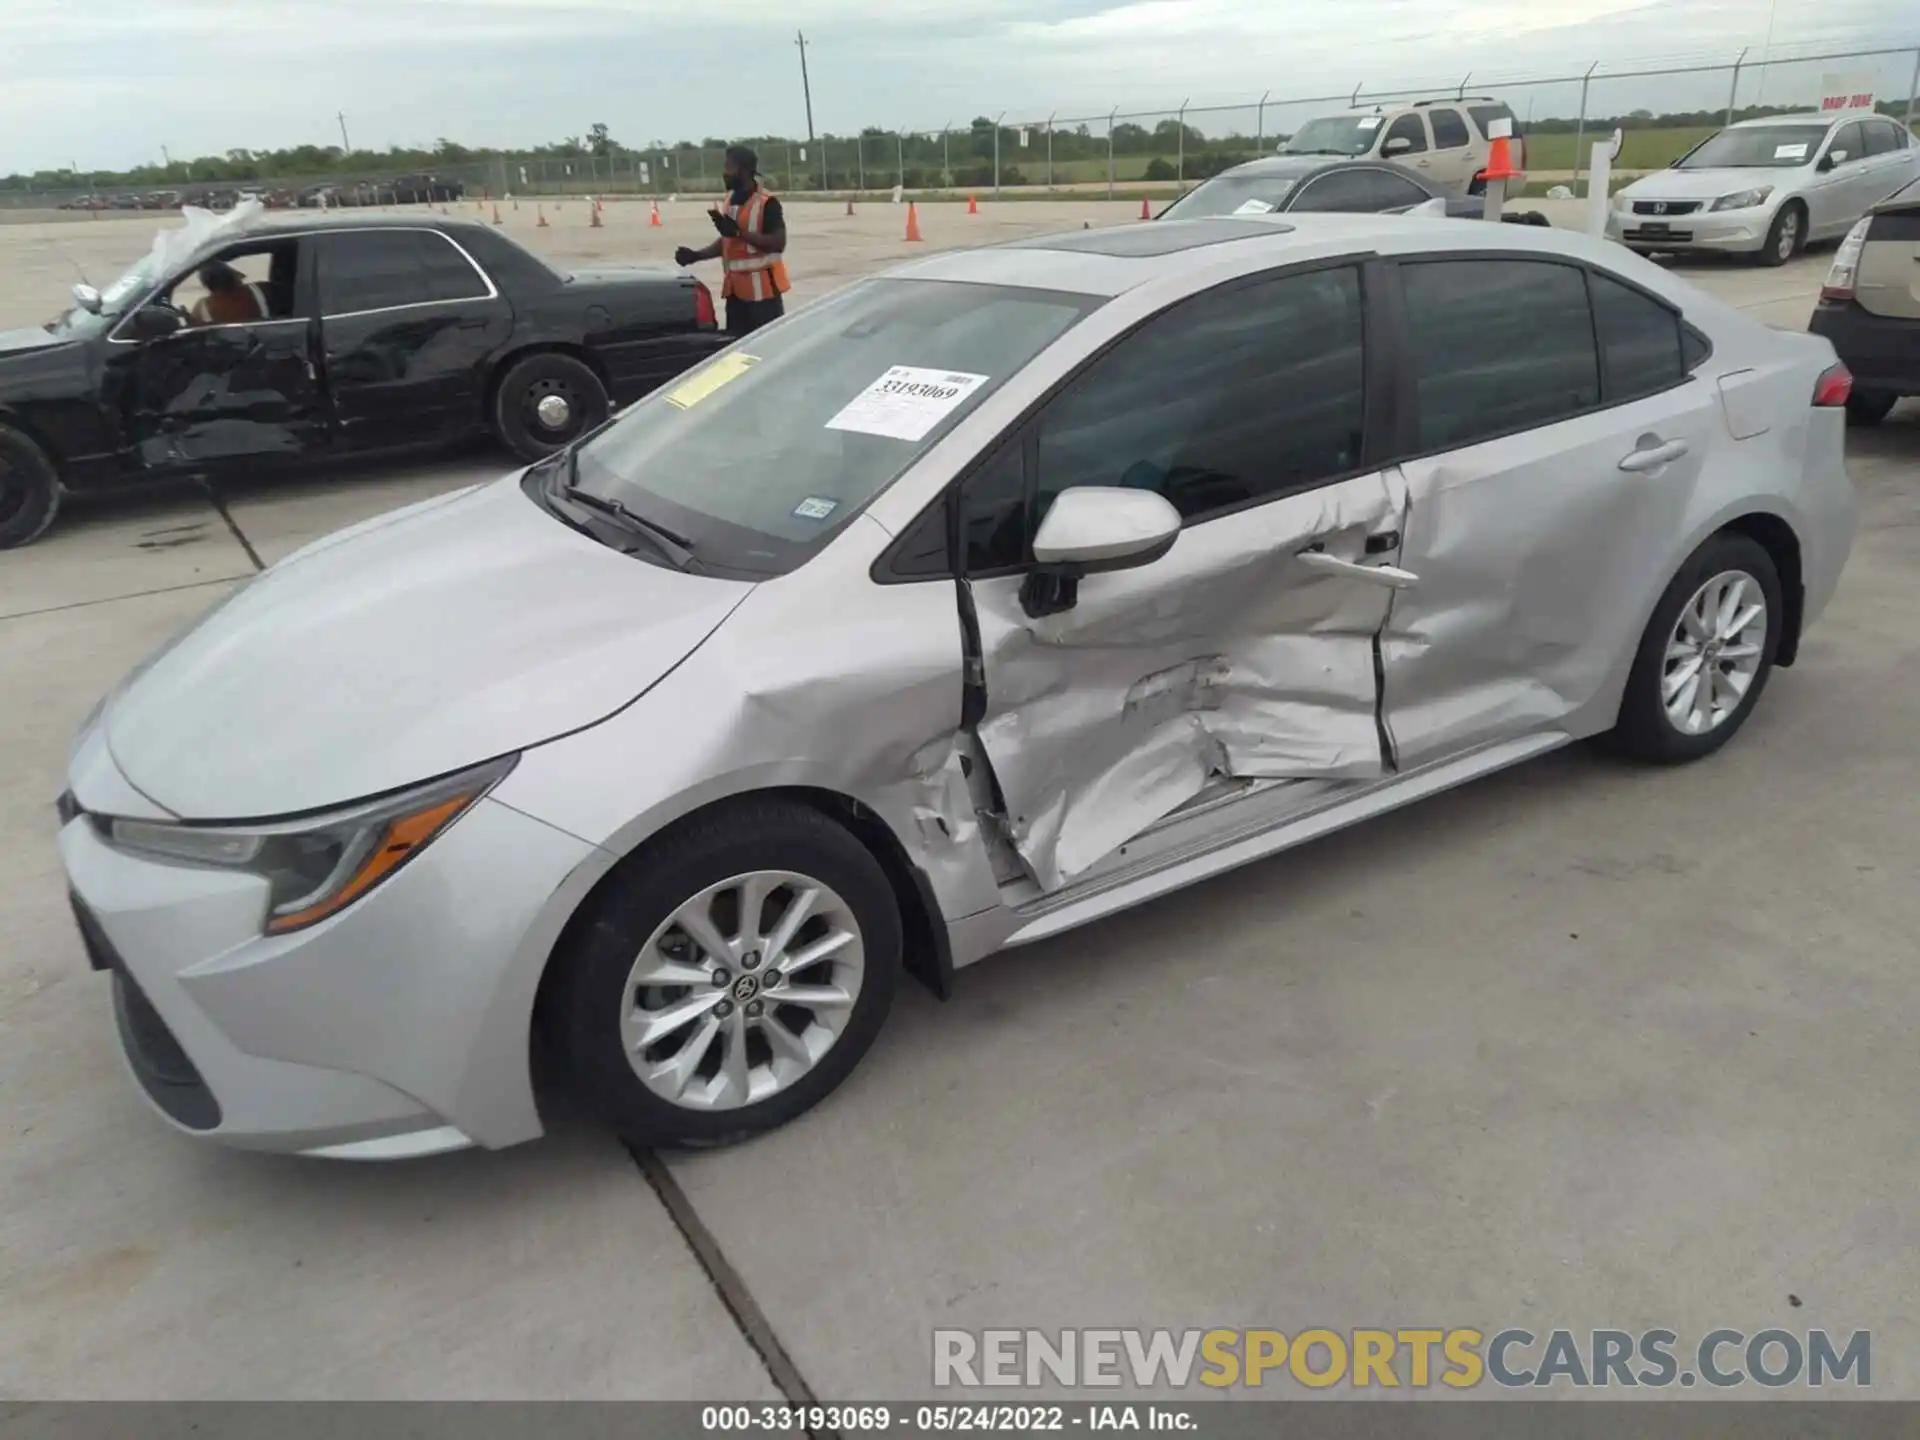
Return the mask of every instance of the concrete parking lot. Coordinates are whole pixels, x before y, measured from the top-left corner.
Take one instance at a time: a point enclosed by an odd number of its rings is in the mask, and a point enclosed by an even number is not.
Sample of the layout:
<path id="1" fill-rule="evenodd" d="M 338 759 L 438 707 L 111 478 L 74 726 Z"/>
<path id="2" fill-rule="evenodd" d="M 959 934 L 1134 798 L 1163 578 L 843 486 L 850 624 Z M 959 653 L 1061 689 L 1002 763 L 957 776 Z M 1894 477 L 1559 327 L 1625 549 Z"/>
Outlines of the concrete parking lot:
<path id="1" fill-rule="evenodd" d="M 1911 965 L 1920 914 L 1920 640 L 1920 405 L 1851 442 L 1863 526 L 1837 600 L 1736 742 L 1710 762 L 1667 773 L 1627 768 L 1573 749 L 1078 933 L 974 966 L 945 1005 L 909 985 L 871 1056 L 835 1098 L 785 1130 L 730 1150 L 638 1159 L 563 1110 L 543 1143 L 372 1168 L 226 1153 L 182 1140 L 149 1113 L 121 1069 L 104 980 L 88 970 L 67 907 L 52 836 L 69 735 L 104 689 L 251 569 L 352 520 L 507 469 L 493 452 L 234 492 L 227 520 L 191 491 L 74 508 L 41 544 L 0 556 L 0 1374 L 0 1397 L 618 1397 L 862 1399 L 926 1394 L 934 1326 L 1570 1327 L 1872 1331 L 1874 1394 L 1920 1397 L 1920 1313 L 1913 1300 L 1920 1000 Z M 0 225 L 0 328 L 46 319 L 81 270 L 98 284 L 146 247 L 153 217 Z M 696 207 L 611 205 L 599 230 L 579 200 L 536 214 L 528 201 L 502 216 L 513 233 L 558 260 L 658 261 L 705 230 Z M 901 209 L 789 206 L 800 297 L 907 254 Z M 1137 207 L 1065 203 L 921 209 L 926 248 L 1133 219 Z M 1701 264 L 1696 282 L 1775 324 L 1803 325 L 1828 256 L 1773 270 Z"/>

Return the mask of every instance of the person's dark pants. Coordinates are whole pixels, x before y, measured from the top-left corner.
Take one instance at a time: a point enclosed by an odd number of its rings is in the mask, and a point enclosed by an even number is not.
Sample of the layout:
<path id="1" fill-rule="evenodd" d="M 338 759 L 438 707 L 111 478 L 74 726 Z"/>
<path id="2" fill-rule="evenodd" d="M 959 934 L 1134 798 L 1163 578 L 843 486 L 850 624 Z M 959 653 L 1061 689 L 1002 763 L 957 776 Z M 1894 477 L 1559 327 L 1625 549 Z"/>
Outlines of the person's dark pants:
<path id="1" fill-rule="evenodd" d="M 777 294 L 770 299 L 762 301 L 746 301 L 730 298 L 725 302 L 726 318 L 725 333 L 734 336 L 744 336 L 782 316 L 784 312 L 784 297 Z"/>

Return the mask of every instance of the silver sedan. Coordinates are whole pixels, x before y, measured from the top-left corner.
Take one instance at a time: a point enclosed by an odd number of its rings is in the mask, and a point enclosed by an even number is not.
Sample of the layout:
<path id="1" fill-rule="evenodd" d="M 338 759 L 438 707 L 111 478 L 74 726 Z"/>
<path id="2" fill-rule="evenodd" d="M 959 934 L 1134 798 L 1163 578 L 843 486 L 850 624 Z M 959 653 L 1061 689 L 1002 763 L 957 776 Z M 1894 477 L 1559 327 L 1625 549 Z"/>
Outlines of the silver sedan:
<path id="1" fill-rule="evenodd" d="M 851 287 L 751 336 L 548 462 L 318 540 L 236 592 L 116 687 L 76 739 L 59 841 L 86 949 L 112 983 L 121 1042 L 141 1089 L 179 1129 L 231 1145 L 382 1159 L 541 1134 L 529 1055 L 541 1030 L 575 1090 L 634 1141 L 716 1142 L 789 1120 L 832 1092 L 876 1038 L 903 973 L 944 994 L 960 969 L 1590 736 L 1646 763 L 1700 760 L 1735 735 L 1834 592 L 1855 524 L 1841 447 L 1848 377 L 1824 339 L 1772 331 L 1611 244 L 1561 231 L 1400 217 L 1316 216 L 1169 221 L 938 256 Z"/>
<path id="2" fill-rule="evenodd" d="M 1810 242 L 1839 238 L 1874 205 L 1920 175 L 1920 146 L 1904 126 L 1884 116 L 1852 113 L 1777 116 L 1739 122 L 1707 139 L 1667 169 L 1631 182 L 1613 197 L 1607 233 L 1641 253 L 1706 251 L 1750 254 L 1762 264 L 1780 265 Z"/>

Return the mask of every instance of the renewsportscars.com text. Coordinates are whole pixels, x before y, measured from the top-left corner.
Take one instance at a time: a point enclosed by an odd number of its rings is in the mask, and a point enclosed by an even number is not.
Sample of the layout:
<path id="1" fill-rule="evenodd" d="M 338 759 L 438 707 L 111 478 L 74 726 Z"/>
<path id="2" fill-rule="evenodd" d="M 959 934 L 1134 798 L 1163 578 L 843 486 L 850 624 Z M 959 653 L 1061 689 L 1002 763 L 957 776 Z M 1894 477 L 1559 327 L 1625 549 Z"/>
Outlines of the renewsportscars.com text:
<path id="1" fill-rule="evenodd" d="M 1871 1332 L 1715 1329 L 1689 1344 L 1672 1330 L 1499 1330 L 1419 1328 L 1285 1331 L 1225 1328 L 1183 1331 L 1123 1329 L 933 1331 L 932 1382 L 937 1388 L 1091 1387 L 1256 1389 L 1287 1384 L 1309 1388 L 1398 1389 L 1499 1387 L 1537 1389 L 1558 1387 L 1616 1389 L 1871 1386 Z"/>

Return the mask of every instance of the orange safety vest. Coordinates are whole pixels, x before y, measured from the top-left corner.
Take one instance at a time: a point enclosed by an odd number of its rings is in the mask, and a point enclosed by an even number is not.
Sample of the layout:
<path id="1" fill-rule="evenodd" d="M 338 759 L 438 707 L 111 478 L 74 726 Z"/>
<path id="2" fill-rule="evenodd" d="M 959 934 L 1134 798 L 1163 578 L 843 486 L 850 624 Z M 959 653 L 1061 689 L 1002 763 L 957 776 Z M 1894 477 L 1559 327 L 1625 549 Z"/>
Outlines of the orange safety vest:
<path id="1" fill-rule="evenodd" d="M 720 242 L 723 271 L 722 293 L 725 298 L 751 302 L 769 300 L 789 291 L 790 281 L 781 255 L 755 250 L 743 240 L 722 237 Z M 744 203 L 736 206 L 730 194 L 722 201 L 721 212 L 736 220 L 743 231 L 759 233 L 766 202 L 772 195 L 758 184 Z"/>

